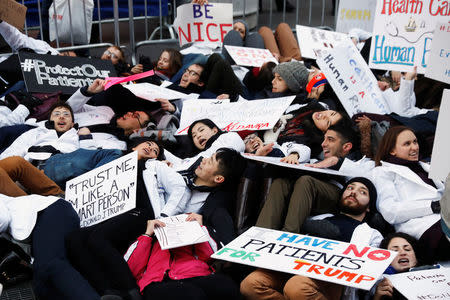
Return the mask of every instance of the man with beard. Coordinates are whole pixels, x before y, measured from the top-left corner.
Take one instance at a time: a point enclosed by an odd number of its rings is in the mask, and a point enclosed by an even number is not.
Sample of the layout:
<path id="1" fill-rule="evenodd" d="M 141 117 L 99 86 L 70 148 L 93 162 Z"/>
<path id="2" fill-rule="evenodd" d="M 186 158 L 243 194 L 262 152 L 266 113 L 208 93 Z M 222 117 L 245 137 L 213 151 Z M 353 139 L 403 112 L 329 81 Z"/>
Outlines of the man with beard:
<path id="1" fill-rule="evenodd" d="M 315 236 L 363 245 L 378 246 L 382 238 L 382 234 L 363 221 L 369 216 L 367 215 L 376 211 L 375 205 L 377 196 L 376 188 L 369 179 L 362 177 L 355 177 L 347 182 L 342 190 L 338 206 L 340 212 L 334 215 L 329 214 L 325 215 L 317 216 L 304 222 L 301 233 L 306 233 Z M 336 284 L 306 277 L 305 276 L 288 274 L 262 269 L 257 269 L 245 278 L 241 285 L 241 292 L 246 299 L 336 299 L 340 299 L 344 286 Z"/>

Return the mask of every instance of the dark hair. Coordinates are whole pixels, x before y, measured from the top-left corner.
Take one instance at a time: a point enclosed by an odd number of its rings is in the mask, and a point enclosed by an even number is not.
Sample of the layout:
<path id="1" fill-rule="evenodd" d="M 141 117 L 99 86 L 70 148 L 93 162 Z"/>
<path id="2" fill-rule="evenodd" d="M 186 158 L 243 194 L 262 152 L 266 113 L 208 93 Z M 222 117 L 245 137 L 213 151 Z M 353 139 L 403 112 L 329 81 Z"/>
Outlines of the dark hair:
<path id="1" fill-rule="evenodd" d="M 169 55 L 169 65 L 168 74 L 172 76 L 180 70 L 182 66 L 182 54 L 177 50 L 173 48 L 167 48 L 162 51 L 160 56 L 161 56 L 163 52 L 167 52 Z"/>
<path id="2" fill-rule="evenodd" d="M 121 55 L 120 59 L 119 57 L 118 60 L 121 63 L 126 63 L 125 56 L 125 54 L 123 50 L 118 46 L 117 46 L 113 45 L 115 46 L 111 46 L 107 48 L 113 48 L 119 51 Z"/>
<path id="3" fill-rule="evenodd" d="M 132 149 L 139 145 L 139 144 L 147 142 L 153 142 L 157 145 L 159 149 L 159 153 L 156 159 L 161 161 L 165 159 L 164 150 L 164 149 L 160 143 L 156 141 L 149 137 L 137 137 L 129 140 L 129 141 L 127 144 L 127 151 L 129 152 L 133 151 Z"/>
<path id="4" fill-rule="evenodd" d="M 219 132 L 221 131 L 219 128 L 212 120 L 208 119 L 201 119 L 193 122 L 190 126 L 188 130 L 188 136 L 191 140 L 192 142 L 192 130 L 194 126 L 198 123 L 202 123 L 203 124 L 211 129 L 217 128 Z"/>
<path id="5" fill-rule="evenodd" d="M 236 183 L 240 180 L 242 174 L 246 166 L 246 160 L 242 157 L 240 153 L 233 149 L 229 148 L 219 148 L 216 152 L 216 159 L 218 162 L 218 174 L 222 175 L 226 180 L 221 184 L 226 186 L 232 185 Z"/>
<path id="6" fill-rule="evenodd" d="M 49 114 L 48 119 L 50 122 L 51 115 L 52 113 L 55 109 L 60 107 L 65 108 L 70 112 L 72 119 L 73 122 L 75 122 L 73 110 L 70 105 L 64 102 L 60 101 L 57 102 L 51 106 L 50 111 L 49 109 Z"/>
<path id="7" fill-rule="evenodd" d="M 352 143 L 352 151 L 358 148 L 359 148 L 359 134 L 354 128 L 352 121 L 347 117 L 341 113 L 342 117 L 343 118 L 336 123 L 337 124 L 331 125 L 328 129 L 328 130 L 332 130 L 336 132 L 339 137 L 342 141 L 342 144 L 349 142 Z"/>
<path id="8" fill-rule="evenodd" d="M 199 77 L 199 81 L 205 84 L 205 86 L 209 78 L 209 74 L 206 68 L 206 65 L 204 64 L 198 63 L 194 63 L 188 66 L 196 65 L 202 68 L 202 71 Z"/>
<path id="9" fill-rule="evenodd" d="M 388 249 L 388 246 L 392 239 L 397 238 L 402 238 L 406 240 L 412 247 L 415 253 L 415 254 L 417 261 L 417 265 L 415 266 L 420 266 L 423 262 L 424 256 L 423 258 L 423 253 L 422 246 L 417 239 L 408 234 L 401 232 L 395 232 L 387 235 L 380 243 L 379 248 L 384 249 Z"/>
<path id="10" fill-rule="evenodd" d="M 384 135 L 378 147 L 378 150 L 375 156 L 375 165 L 380 167 L 382 159 L 383 160 L 385 160 L 389 157 L 390 153 L 394 148 L 396 144 L 398 136 L 404 131 L 409 130 L 413 132 L 414 134 L 414 131 L 410 128 L 406 126 L 400 125 L 402 126 L 395 126 L 390 128 Z"/>

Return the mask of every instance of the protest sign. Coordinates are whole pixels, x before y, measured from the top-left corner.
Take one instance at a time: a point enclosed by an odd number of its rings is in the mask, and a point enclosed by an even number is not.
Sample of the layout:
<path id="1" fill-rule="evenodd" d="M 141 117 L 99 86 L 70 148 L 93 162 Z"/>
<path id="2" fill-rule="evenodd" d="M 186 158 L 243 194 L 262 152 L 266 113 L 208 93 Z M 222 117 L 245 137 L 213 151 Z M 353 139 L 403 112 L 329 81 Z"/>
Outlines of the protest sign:
<path id="1" fill-rule="evenodd" d="M 21 31 L 24 27 L 25 19 L 26 15 L 27 7 L 13 0 L 2 0 L 0 3 L 0 19 L 15 27 Z"/>
<path id="2" fill-rule="evenodd" d="M 181 135 L 187 134 L 190 124 L 197 120 L 206 118 L 210 119 L 221 129 L 225 131 L 258 130 L 264 130 L 273 128 L 273 127 L 296 96 L 288 96 L 290 97 L 272 98 L 260 100 L 242 101 L 231 103 L 225 103 L 215 100 L 211 100 L 205 103 L 203 99 L 195 100 L 190 100 L 184 101 L 181 115 L 180 126 L 176 134 Z"/>
<path id="3" fill-rule="evenodd" d="M 430 299 L 450 299 L 450 269 L 441 267 L 437 269 L 432 269 L 420 271 L 406 272 L 387 276 L 395 288 L 408 299 L 415 299 L 419 300 Z"/>
<path id="4" fill-rule="evenodd" d="M 433 43 L 431 47 L 431 51 L 429 61 L 425 72 L 425 76 L 436 80 L 444 82 L 450 84 L 450 24 L 438 23 L 434 31 L 433 39 Z"/>
<path id="5" fill-rule="evenodd" d="M 336 27 L 336 31 L 346 33 L 348 33 L 350 29 L 354 28 L 358 28 L 367 31 L 371 33 L 373 29 L 374 16 L 376 5 L 376 0 L 340 0 L 339 5 L 337 21 Z"/>
<path id="6" fill-rule="evenodd" d="M 363 112 L 382 114 L 390 113 L 390 110 L 384 99 L 376 79 L 359 52 L 351 41 L 344 41 L 333 48 L 318 52 L 317 63 L 324 74 L 347 112 L 351 117 L 355 114 Z"/>
<path id="7" fill-rule="evenodd" d="M 137 155 L 137 152 L 133 152 L 79 176 L 67 182 L 65 199 L 71 203 L 80 218 L 80 226 L 83 227 L 91 226 L 135 208 L 136 204 Z"/>
<path id="8" fill-rule="evenodd" d="M 447 23 L 449 19 L 450 7 L 448 1 L 432 0 L 399 1 L 389 0 L 381 0 L 377 1 L 371 47 L 369 65 L 372 68 L 386 70 L 411 71 L 413 66 L 417 66 L 418 73 L 424 73 L 429 59 L 434 29 L 438 22 L 442 22 Z"/>
<path id="9" fill-rule="evenodd" d="M 322 238 L 257 227 L 252 227 L 211 256 L 214 258 L 261 268 L 299 275 L 362 289 L 369 290 L 396 256 L 396 252 L 372 247 L 361 244 L 354 244 Z"/>
<path id="10" fill-rule="evenodd" d="M 264 49 L 245 47 L 241 47 L 225 45 L 225 47 L 232 58 L 236 64 L 241 66 L 260 67 L 266 62 L 272 61 L 277 64 L 279 63 L 277 61 L 268 49 Z"/>
<path id="11" fill-rule="evenodd" d="M 227 32 L 231 30 L 233 25 L 233 8 L 231 3 L 211 3 L 202 5 L 194 4 L 187 4 L 177 7 L 177 16 L 174 22 L 174 26 L 178 34 L 180 46 L 193 42 L 199 42 L 222 43 L 223 39 Z"/>
<path id="12" fill-rule="evenodd" d="M 105 60 L 84 58 L 52 55 L 44 55 L 25 52 L 20 52 L 19 56 L 26 87 L 29 92 L 51 93 L 60 91 L 64 94 L 72 94 L 77 90 L 82 87 L 91 85 L 96 78 L 103 79 L 107 77 L 115 76 L 115 70 L 111 60 Z"/>
<path id="13" fill-rule="evenodd" d="M 316 59 L 316 55 L 314 50 L 319 49 L 331 49 L 337 44 L 346 39 L 350 40 L 347 34 L 319 29 L 300 25 L 296 25 L 297 38 L 299 45 L 302 58 L 307 58 Z"/>
<path id="14" fill-rule="evenodd" d="M 125 85 L 124 87 L 131 91 L 135 96 L 148 100 L 153 101 L 158 98 L 164 98 L 170 100 L 177 99 L 181 99 L 186 97 L 189 95 L 179 92 L 160 86 L 148 83 L 139 83 L 137 84 L 133 84 Z"/>
<path id="15" fill-rule="evenodd" d="M 450 89 L 444 89 L 441 103 L 439 113 L 433 147 L 430 168 L 429 177 L 436 180 L 445 181 L 447 176 L 450 172 L 450 141 L 448 138 L 448 131 L 450 127 Z"/>

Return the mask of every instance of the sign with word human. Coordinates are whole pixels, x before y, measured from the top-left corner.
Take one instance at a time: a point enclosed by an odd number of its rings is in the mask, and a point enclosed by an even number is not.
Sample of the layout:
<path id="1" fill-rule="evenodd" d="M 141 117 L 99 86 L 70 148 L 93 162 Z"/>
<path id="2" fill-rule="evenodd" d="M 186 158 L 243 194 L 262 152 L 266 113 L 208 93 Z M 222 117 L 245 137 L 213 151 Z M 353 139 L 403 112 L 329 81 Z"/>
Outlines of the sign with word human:
<path id="1" fill-rule="evenodd" d="M 450 299 L 450 269 L 442 267 L 440 268 L 420 271 L 406 272 L 387 276 L 395 288 L 408 299 Z"/>
<path id="2" fill-rule="evenodd" d="M 187 134 L 190 124 L 197 120 L 207 118 L 212 120 L 218 127 L 224 131 L 260 130 L 264 130 L 273 128 L 279 119 L 296 96 L 288 96 L 290 97 L 272 98 L 260 100 L 242 101 L 231 103 L 226 103 L 215 100 L 209 100 L 205 103 L 203 99 L 193 100 L 188 100 L 184 101 L 181 115 L 180 126 L 176 134 L 181 135 Z"/>
<path id="3" fill-rule="evenodd" d="M 338 15 L 337 20 L 336 31 L 346 33 L 348 33 L 350 29 L 354 28 L 358 28 L 372 33 L 373 27 L 374 16 L 376 5 L 376 0 L 340 0 L 339 3 Z"/>
<path id="4" fill-rule="evenodd" d="M 197 42 L 222 43 L 226 33 L 232 29 L 233 23 L 233 8 L 231 3 L 211 3 L 202 5 L 194 4 L 187 4 L 177 7 L 177 16 L 174 22 L 174 26 L 178 34 L 180 46 L 190 43 Z"/>
<path id="5" fill-rule="evenodd" d="M 380 90 L 376 79 L 359 52 L 353 43 L 349 40 L 343 42 L 332 49 L 329 49 L 318 52 L 317 63 L 335 92 L 348 114 L 351 116 L 358 113 L 364 112 L 380 114 L 389 114 L 390 110 L 384 99 Z"/>
<path id="6" fill-rule="evenodd" d="M 375 284 L 378 278 L 389 265 L 396 255 L 396 252 L 372 247 L 365 245 L 359 245 L 328 239 L 257 227 L 252 227 L 211 256 L 214 258 L 261 268 L 304 276 L 348 286 L 368 290 Z"/>
<path id="7" fill-rule="evenodd" d="M 315 49 L 331 49 L 337 44 L 346 39 L 350 40 L 347 34 L 325 30 L 305 26 L 296 25 L 297 38 L 299 45 L 302 58 L 307 58 L 316 59 Z"/>
<path id="8" fill-rule="evenodd" d="M 2 0 L 0 3 L 0 19 L 15 27 L 21 31 L 24 27 L 25 19 L 27 7 L 13 0 Z"/>
<path id="9" fill-rule="evenodd" d="M 83 227 L 91 226 L 135 208 L 136 204 L 137 155 L 137 152 L 133 152 L 99 167 L 75 178 L 66 183 L 66 194 L 65 199 L 71 203 L 80 218 L 80 226 Z"/>
<path id="10" fill-rule="evenodd" d="M 29 92 L 34 92 L 51 93 L 60 91 L 64 94 L 72 94 L 81 87 L 90 86 L 97 77 L 103 79 L 107 77 L 115 76 L 116 72 L 112 63 L 110 60 L 91 59 L 87 58 L 74 57 L 51 55 L 45 55 L 30 53 L 20 52 L 19 55 L 23 76 L 25 81 L 26 87 Z"/>
<path id="11" fill-rule="evenodd" d="M 236 64 L 241 66 L 260 67 L 266 62 L 272 61 L 277 64 L 279 63 L 277 61 L 268 49 L 264 49 L 245 47 L 241 47 L 225 45 L 225 47 L 232 58 Z"/>
<path id="12" fill-rule="evenodd" d="M 434 29 L 437 23 L 447 23 L 449 19 L 450 9 L 450 5 L 448 1 L 435 0 L 414 0 L 408 1 L 386 0 L 378 0 L 376 9 L 370 55 L 369 66 L 376 69 L 406 71 L 411 71 L 413 66 L 417 66 L 418 73 L 424 73 L 429 61 Z"/>
<path id="13" fill-rule="evenodd" d="M 433 39 L 429 61 L 425 72 L 425 76 L 436 80 L 444 82 L 450 84 L 450 23 L 438 23 L 435 29 Z"/>
<path id="14" fill-rule="evenodd" d="M 450 141 L 448 138 L 448 130 L 450 127 L 450 89 L 444 89 L 441 103 L 439 113 L 433 147 L 432 154 L 429 176 L 431 178 L 437 180 L 445 181 L 447 177 L 450 173 L 450 156 L 447 154 L 450 153 Z"/>

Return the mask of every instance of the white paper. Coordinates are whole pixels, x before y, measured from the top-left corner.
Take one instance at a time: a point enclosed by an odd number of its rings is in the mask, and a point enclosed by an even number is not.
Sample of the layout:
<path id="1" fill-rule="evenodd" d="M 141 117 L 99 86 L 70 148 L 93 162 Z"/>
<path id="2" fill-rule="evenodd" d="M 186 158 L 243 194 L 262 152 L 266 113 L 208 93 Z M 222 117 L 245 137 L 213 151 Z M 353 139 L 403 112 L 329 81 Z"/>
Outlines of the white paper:
<path id="1" fill-rule="evenodd" d="M 447 176 L 450 171 L 450 141 L 449 137 L 450 119 L 450 90 L 445 88 L 443 95 L 440 107 L 437 125 L 434 142 L 433 148 L 430 168 L 429 177 L 436 180 L 445 181 Z"/>
<path id="2" fill-rule="evenodd" d="M 338 32 L 324 30 L 305 26 L 297 25 L 296 28 L 297 38 L 299 45 L 302 58 L 308 58 L 315 59 L 316 57 L 314 50 L 319 49 L 331 49 L 337 44 L 346 39 L 351 40 L 346 34 Z"/>
<path id="3" fill-rule="evenodd" d="M 170 100 L 184 98 L 188 95 L 177 91 L 176 91 L 160 86 L 148 83 L 139 83 L 135 84 L 124 85 L 124 87 L 131 91 L 135 96 L 151 101 L 155 101 L 155 99 L 162 98 Z"/>
<path id="4" fill-rule="evenodd" d="M 376 0 L 339 0 L 339 6 L 337 20 L 336 31 L 344 33 L 348 33 L 352 28 L 358 28 L 372 33 L 376 4 Z"/>
<path id="5" fill-rule="evenodd" d="M 429 62 L 426 69 L 425 76 L 430 78 L 450 84 L 450 24 L 438 23 L 436 26 L 434 33 L 433 42 L 430 55 Z"/>
<path id="6" fill-rule="evenodd" d="M 227 49 L 228 53 L 232 58 L 237 65 L 243 66 L 256 67 L 260 67 L 266 62 L 270 61 L 278 64 L 277 60 L 274 57 L 269 50 L 265 49 L 254 48 L 246 47 L 241 47 L 225 45 L 224 47 Z"/>

